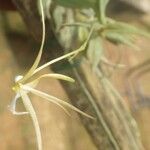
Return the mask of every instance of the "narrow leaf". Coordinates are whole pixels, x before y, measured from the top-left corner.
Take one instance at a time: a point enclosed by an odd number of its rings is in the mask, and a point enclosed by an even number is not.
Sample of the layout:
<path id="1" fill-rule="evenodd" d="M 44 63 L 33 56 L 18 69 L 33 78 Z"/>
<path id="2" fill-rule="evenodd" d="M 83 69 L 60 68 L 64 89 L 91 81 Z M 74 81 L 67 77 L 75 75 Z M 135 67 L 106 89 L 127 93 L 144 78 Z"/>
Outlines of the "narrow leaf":
<path id="1" fill-rule="evenodd" d="M 139 49 L 133 42 L 130 35 L 130 38 L 129 35 L 125 34 L 121 33 L 123 34 L 119 33 L 118 33 L 114 31 L 108 31 L 110 32 L 105 32 L 105 35 L 104 35 L 106 39 L 107 39 L 111 42 L 115 44 L 124 44 L 129 46 L 135 49 L 135 50 L 139 50 Z"/>
<path id="2" fill-rule="evenodd" d="M 101 59 L 101 58 L 103 55 L 103 48 L 102 44 L 101 39 L 100 37 L 96 37 L 96 38 L 91 39 L 88 46 L 87 52 L 87 56 L 93 67 L 93 69 L 95 69 L 99 63 Z"/>
<path id="3" fill-rule="evenodd" d="M 99 13 L 98 11 L 99 14 L 101 23 L 104 24 L 106 23 L 106 7 L 109 1 L 110 0 L 98 0 L 99 6 Z"/>
<path id="4" fill-rule="evenodd" d="M 102 57 L 101 60 L 102 62 L 112 67 L 123 68 L 126 66 L 123 64 L 114 63 L 109 61 L 106 57 Z"/>

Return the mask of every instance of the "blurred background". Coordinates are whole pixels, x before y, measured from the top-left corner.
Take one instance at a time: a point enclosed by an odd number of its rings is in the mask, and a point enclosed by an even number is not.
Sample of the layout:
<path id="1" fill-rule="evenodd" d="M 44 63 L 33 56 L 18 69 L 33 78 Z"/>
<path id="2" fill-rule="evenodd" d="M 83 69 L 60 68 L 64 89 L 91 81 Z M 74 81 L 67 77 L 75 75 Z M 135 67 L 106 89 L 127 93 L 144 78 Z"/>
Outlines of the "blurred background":
<path id="1" fill-rule="evenodd" d="M 13 85 L 15 76 L 25 73 L 34 61 L 39 45 L 39 41 L 35 39 L 31 32 L 27 27 L 16 7 L 10 0 L 0 0 L 0 84 L 0 150 L 32 150 L 36 149 L 36 142 L 35 133 L 29 116 L 15 116 L 8 110 L 8 106 L 15 95 L 11 88 Z M 122 94 L 133 116 L 137 122 L 140 131 L 141 137 L 145 150 L 150 150 L 150 77 L 150 73 L 147 72 L 150 70 L 150 40 L 139 36 L 136 41 L 137 45 L 140 47 L 141 51 L 131 51 L 131 49 L 123 46 L 119 47 L 114 46 L 106 42 L 105 46 L 108 50 L 108 52 L 112 53 L 121 48 L 123 52 L 123 62 L 128 66 L 124 69 L 117 71 L 113 77 L 113 81 Z M 34 95 L 29 95 L 32 97 L 32 101 L 38 116 L 41 128 L 43 141 L 43 149 L 46 150 L 52 149 L 53 150 L 94 150 L 101 149 L 96 147 L 83 125 L 79 117 L 75 112 L 71 111 L 71 117 L 67 116 L 60 108 Z M 108 15 L 116 19 L 127 22 L 142 28 L 150 32 L 150 0 L 141 0 L 138 2 L 134 0 L 131 1 L 127 0 L 113 0 L 108 7 Z M 65 100 L 69 99 L 68 95 L 59 81 L 50 78 L 49 81 L 44 80 L 39 84 L 38 89 L 44 90 L 44 91 L 62 99 Z M 129 89 L 124 85 L 127 80 L 133 67 L 141 65 L 144 69 L 143 61 L 147 65 L 143 72 L 138 74 L 137 73 L 135 81 L 139 80 L 135 88 L 136 96 L 135 101 L 131 100 Z M 43 56 L 42 63 L 51 58 L 51 49 L 57 48 L 57 44 L 51 35 L 51 40 L 50 47 L 46 47 Z M 17 105 L 17 110 L 25 110 L 20 99 Z M 43 73 L 53 72 L 49 67 L 42 72 Z M 130 80 L 134 80 L 134 78 Z"/>

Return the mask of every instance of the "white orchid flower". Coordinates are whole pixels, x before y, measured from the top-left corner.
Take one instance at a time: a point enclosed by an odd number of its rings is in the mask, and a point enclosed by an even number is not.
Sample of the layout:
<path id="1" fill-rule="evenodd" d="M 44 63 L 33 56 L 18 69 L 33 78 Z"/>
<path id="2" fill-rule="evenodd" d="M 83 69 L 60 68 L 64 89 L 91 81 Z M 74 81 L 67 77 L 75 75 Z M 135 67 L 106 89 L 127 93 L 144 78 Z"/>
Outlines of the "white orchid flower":
<path id="1" fill-rule="evenodd" d="M 36 59 L 32 66 L 27 73 L 23 76 L 17 76 L 15 79 L 15 84 L 12 89 L 15 91 L 16 95 L 9 106 L 10 111 L 15 115 L 23 115 L 28 114 L 31 116 L 33 123 L 35 129 L 38 147 L 38 150 L 42 150 L 42 144 L 41 133 L 37 117 L 35 111 L 33 107 L 30 99 L 28 95 L 28 93 L 32 93 L 57 105 L 61 108 L 69 115 L 69 113 L 66 109 L 65 107 L 67 107 L 87 117 L 92 118 L 91 116 L 83 112 L 77 108 L 70 104 L 56 97 L 35 89 L 40 80 L 44 78 L 54 78 L 64 80 L 71 82 L 75 82 L 73 81 L 75 80 L 67 76 L 60 74 L 51 73 L 49 74 L 45 74 L 35 78 L 35 76 L 34 75 L 46 67 L 63 59 L 77 55 L 79 52 L 84 50 L 86 46 L 88 40 L 78 49 L 72 52 L 55 59 L 50 61 L 39 67 L 38 67 L 42 54 L 45 38 L 45 28 L 44 17 L 42 1 L 40 0 L 41 15 L 42 21 L 42 30 L 43 30 L 41 46 L 38 54 Z M 18 100 L 19 100 L 22 99 L 24 105 L 26 110 L 25 112 L 17 112 L 16 109 L 16 104 Z"/>

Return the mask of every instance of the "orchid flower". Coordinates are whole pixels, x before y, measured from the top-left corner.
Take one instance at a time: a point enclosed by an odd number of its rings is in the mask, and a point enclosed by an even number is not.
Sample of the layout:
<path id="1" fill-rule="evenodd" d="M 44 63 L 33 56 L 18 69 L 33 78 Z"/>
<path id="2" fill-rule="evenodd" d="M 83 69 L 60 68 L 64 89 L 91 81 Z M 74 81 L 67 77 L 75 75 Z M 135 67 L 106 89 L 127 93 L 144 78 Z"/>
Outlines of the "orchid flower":
<path id="1" fill-rule="evenodd" d="M 33 107 L 29 95 L 28 97 L 28 93 L 32 93 L 57 105 L 61 108 L 69 115 L 69 113 L 66 109 L 65 107 L 67 107 L 87 117 L 92 118 L 91 116 L 83 112 L 77 108 L 70 104 L 56 97 L 35 89 L 40 80 L 44 78 L 54 78 L 64 80 L 71 82 L 75 82 L 73 81 L 75 80 L 65 75 L 53 73 L 48 74 L 44 74 L 38 77 L 35 77 L 34 75 L 46 67 L 63 59 L 65 59 L 69 57 L 73 57 L 79 53 L 79 52 L 84 50 L 86 46 L 87 42 L 87 41 L 78 49 L 70 53 L 64 55 L 60 57 L 50 61 L 39 67 L 38 67 L 42 54 L 44 44 L 45 40 L 45 26 L 43 8 L 42 1 L 40 0 L 40 4 L 42 23 L 42 40 L 39 52 L 32 66 L 29 70 L 24 76 L 20 76 L 20 75 L 15 78 L 15 84 L 12 89 L 16 94 L 15 98 L 14 98 L 9 106 L 10 111 L 15 115 L 23 115 L 28 114 L 31 116 L 35 130 L 37 140 L 38 150 L 42 150 L 42 142 L 41 133 L 37 117 L 35 111 Z M 25 107 L 26 111 L 22 112 L 17 112 L 16 109 L 16 104 L 18 100 L 20 100 L 21 98 Z"/>

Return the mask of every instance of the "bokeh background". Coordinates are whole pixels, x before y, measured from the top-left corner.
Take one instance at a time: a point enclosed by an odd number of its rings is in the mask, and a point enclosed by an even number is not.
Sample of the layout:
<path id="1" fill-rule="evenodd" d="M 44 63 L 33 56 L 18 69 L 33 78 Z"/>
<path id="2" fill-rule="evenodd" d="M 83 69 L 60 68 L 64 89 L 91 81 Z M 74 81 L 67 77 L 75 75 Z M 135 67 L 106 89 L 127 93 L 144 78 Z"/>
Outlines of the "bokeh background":
<path id="1" fill-rule="evenodd" d="M 20 15 L 8 1 L 7 5 L 4 1 L 0 1 L 0 77 L 0 150 L 31 150 L 36 149 L 36 140 L 34 131 L 30 117 L 25 115 L 23 116 L 15 116 L 8 110 L 8 106 L 15 95 L 11 89 L 14 83 L 15 76 L 25 73 L 34 60 L 39 46 L 29 33 Z M 79 116 L 75 112 L 71 111 L 71 117 L 67 116 L 60 108 L 34 95 L 30 95 L 38 116 L 42 132 L 44 150 L 96 150 L 96 148 L 87 132 L 81 122 Z M 140 85 L 146 98 L 141 100 L 138 105 L 138 108 L 131 110 L 132 114 L 135 118 L 139 127 L 143 144 L 146 150 L 150 150 L 150 79 L 150 74 L 148 73 L 140 80 Z M 127 5 L 122 5 L 116 1 L 117 2 L 109 6 L 115 12 L 111 15 L 115 18 L 122 20 L 146 29 L 150 31 L 150 7 L 145 4 L 150 4 L 148 0 L 143 5 L 142 8 L 137 8 L 126 1 Z M 131 51 L 130 48 L 125 47 L 121 47 L 125 54 L 123 59 L 126 63 L 128 65 L 126 70 L 150 58 L 150 44 L 149 40 L 142 37 L 137 38 L 137 44 L 141 49 L 141 51 Z M 41 89 L 48 93 L 51 93 L 57 97 L 65 100 L 69 99 L 65 91 L 59 81 L 50 79 L 50 81 L 44 80 L 39 84 L 38 89 Z M 123 85 L 127 78 L 123 69 L 114 75 L 114 82 L 121 90 L 130 108 L 134 108 L 129 101 L 129 96 L 123 91 Z M 114 51 L 118 48 L 106 43 L 106 47 L 111 51 Z M 18 110 L 24 110 L 23 104 L 19 100 L 17 107 Z M 49 57 L 47 51 L 43 54 L 43 59 L 48 59 Z M 50 67 L 43 72 L 52 72 Z M 47 50 L 50 51 L 52 47 Z"/>

